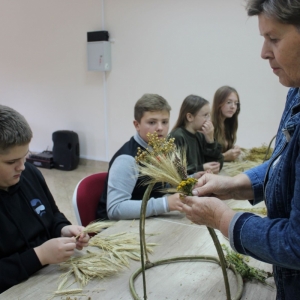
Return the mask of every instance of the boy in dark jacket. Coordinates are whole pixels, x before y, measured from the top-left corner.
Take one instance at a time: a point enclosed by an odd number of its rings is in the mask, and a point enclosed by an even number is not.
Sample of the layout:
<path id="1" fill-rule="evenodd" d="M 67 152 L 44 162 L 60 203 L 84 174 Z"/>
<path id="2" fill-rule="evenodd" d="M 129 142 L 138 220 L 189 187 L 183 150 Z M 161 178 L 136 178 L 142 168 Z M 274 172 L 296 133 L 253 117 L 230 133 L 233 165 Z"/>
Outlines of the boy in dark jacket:
<path id="1" fill-rule="evenodd" d="M 0 229 L 0 293 L 28 278 L 45 265 L 65 262 L 74 252 L 75 247 L 80 250 L 88 244 L 89 235 L 81 233 L 84 227 L 71 224 L 59 210 L 40 171 L 32 165 L 25 162 L 32 136 L 31 129 L 24 117 L 11 108 L 0 105 Z M 81 234 L 77 241 L 74 237 Z"/>

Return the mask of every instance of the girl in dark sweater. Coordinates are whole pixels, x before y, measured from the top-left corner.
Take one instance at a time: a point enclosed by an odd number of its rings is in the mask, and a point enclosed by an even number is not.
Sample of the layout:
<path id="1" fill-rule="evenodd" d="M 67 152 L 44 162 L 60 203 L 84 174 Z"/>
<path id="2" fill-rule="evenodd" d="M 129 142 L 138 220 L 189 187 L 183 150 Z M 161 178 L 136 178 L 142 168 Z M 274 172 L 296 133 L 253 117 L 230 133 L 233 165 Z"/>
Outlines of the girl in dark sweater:
<path id="1" fill-rule="evenodd" d="M 205 171 L 209 170 L 214 173 L 218 173 L 222 167 L 223 161 L 223 157 L 221 151 L 221 145 L 214 140 L 214 128 L 210 118 L 210 107 L 208 101 L 196 95 L 191 95 L 185 98 L 181 106 L 177 121 L 169 136 L 175 138 L 175 143 L 178 147 L 182 147 L 186 149 L 188 175 L 201 171 Z"/>

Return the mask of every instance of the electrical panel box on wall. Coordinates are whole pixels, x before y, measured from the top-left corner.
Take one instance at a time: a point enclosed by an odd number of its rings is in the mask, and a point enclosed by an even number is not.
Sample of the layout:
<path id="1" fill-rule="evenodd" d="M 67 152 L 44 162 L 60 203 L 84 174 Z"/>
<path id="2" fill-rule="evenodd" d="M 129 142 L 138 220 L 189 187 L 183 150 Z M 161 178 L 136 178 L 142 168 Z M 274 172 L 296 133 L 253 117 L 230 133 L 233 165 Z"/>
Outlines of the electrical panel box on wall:
<path id="1" fill-rule="evenodd" d="M 110 71 L 111 69 L 111 43 L 108 41 L 93 41 L 87 43 L 87 47 L 88 69 L 90 71 Z"/>

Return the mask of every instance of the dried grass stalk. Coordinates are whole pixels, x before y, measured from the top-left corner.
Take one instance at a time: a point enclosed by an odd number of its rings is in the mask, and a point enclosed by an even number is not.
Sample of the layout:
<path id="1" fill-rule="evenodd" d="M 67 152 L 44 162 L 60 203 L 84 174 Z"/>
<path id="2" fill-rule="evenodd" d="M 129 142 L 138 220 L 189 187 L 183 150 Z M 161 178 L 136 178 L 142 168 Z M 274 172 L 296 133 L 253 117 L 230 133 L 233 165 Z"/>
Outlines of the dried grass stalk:
<path id="1" fill-rule="evenodd" d="M 72 289 L 68 290 L 63 290 L 57 291 L 54 293 L 56 296 L 61 295 L 59 296 L 74 294 L 79 294 L 83 292 L 83 290 L 81 289 Z"/>
<path id="2" fill-rule="evenodd" d="M 113 221 L 94 221 L 87 225 L 83 231 L 81 232 L 86 233 L 98 233 L 103 229 L 108 228 L 115 224 L 117 222 Z M 78 235 L 77 234 L 76 239 L 80 236 Z"/>
<path id="3" fill-rule="evenodd" d="M 265 207 L 261 207 L 257 208 L 248 208 L 250 209 L 244 208 L 232 208 L 233 210 L 238 211 L 250 212 L 262 215 L 267 215 L 267 208 Z"/>
<path id="4" fill-rule="evenodd" d="M 65 273 L 59 277 L 63 278 L 62 279 L 62 280 L 59 285 L 58 287 L 58 291 L 62 290 L 62 289 L 68 280 L 68 277 L 71 275 L 72 271 L 71 269 L 69 272 Z"/>

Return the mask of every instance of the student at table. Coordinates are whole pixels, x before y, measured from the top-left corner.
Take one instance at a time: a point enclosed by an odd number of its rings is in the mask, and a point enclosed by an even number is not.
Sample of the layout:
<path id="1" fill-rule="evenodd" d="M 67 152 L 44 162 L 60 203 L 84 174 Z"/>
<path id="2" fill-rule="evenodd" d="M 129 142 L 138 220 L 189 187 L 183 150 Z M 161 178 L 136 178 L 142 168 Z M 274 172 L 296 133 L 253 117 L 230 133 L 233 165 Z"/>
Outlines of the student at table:
<path id="1" fill-rule="evenodd" d="M 147 186 L 143 185 L 141 178 L 138 178 L 138 170 L 135 158 L 138 148 L 145 149 L 148 147 L 148 141 L 147 134 L 157 132 L 159 138 L 166 138 L 169 130 L 170 106 L 164 98 L 155 94 L 144 94 L 136 103 L 134 109 L 134 119 L 133 123 L 137 133 L 117 151 L 109 163 L 107 182 L 99 203 L 96 215 L 96 219 L 114 219 L 114 220 L 139 218 L 143 196 Z M 146 217 L 153 216 L 181 209 L 182 203 L 178 193 L 170 195 L 166 195 L 159 190 L 164 186 L 160 182 L 153 187 L 147 206 Z M 195 178 L 199 175 L 195 173 Z"/>
<path id="2" fill-rule="evenodd" d="M 215 92 L 213 102 L 211 115 L 212 117 L 212 122 L 214 126 L 214 136 L 216 140 L 222 147 L 222 153 L 224 157 L 224 161 L 233 161 L 237 159 L 241 153 L 241 150 L 239 146 L 235 144 L 237 136 L 238 122 L 238 116 L 240 112 L 240 100 L 239 95 L 236 90 L 232 87 L 228 86 L 222 86 Z"/>
<path id="3" fill-rule="evenodd" d="M 40 171 L 34 165 L 25 162 L 29 151 L 29 146 L 32 136 L 32 132 L 25 118 L 15 110 L 6 106 L 0 105 L 0 229 L 0 293 L 25 280 L 45 265 L 65 262 L 74 252 L 75 247 L 80 250 L 88 244 L 89 236 L 81 232 L 84 227 L 71 224 L 59 210 Z M 74 239 L 76 235 L 80 235 L 78 239 Z"/>
<path id="4" fill-rule="evenodd" d="M 210 106 L 208 100 L 196 95 L 189 95 L 183 100 L 179 113 L 178 118 L 170 134 L 170 137 L 175 138 L 175 144 L 180 148 L 184 148 L 186 152 L 188 174 L 192 174 L 196 172 L 209 170 L 213 173 L 218 174 L 223 164 L 223 157 L 221 151 L 221 145 L 214 140 L 214 127 L 210 117 Z"/>

